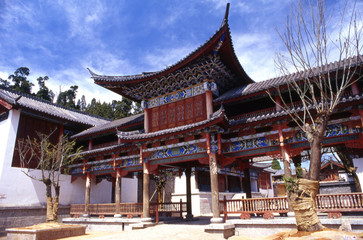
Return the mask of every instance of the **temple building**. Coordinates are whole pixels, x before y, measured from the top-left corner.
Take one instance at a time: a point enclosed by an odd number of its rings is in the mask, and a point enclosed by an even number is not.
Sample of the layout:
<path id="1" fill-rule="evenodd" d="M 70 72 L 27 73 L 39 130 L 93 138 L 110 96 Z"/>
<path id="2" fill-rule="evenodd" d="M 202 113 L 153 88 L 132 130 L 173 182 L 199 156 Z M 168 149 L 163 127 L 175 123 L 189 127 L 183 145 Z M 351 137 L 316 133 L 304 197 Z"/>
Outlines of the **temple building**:
<path id="1" fill-rule="evenodd" d="M 4 178 L 11 179 L 17 160 L 13 157 L 16 135 L 29 135 L 29 129 L 23 126 L 31 126 L 35 129 L 44 129 L 49 125 L 58 127 L 60 135 L 67 133 L 83 147 L 82 158 L 73 164 L 67 182 L 65 204 L 82 203 L 82 214 L 89 216 L 91 203 L 115 203 L 115 216 L 120 217 L 119 202 L 142 202 L 142 216 L 145 221 L 151 220 L 150 202 L 156 200 L 153 193 L 155 186 L 154 176 L 161 176 L 169 174 L 173 177 L 169 200 L 178 202 L 181 197 L 186 203 L 186 218 L 207 213 L 213 215 L 212 222 L 221 222 L 219 201 L 225 198 L 241 197 L 250 198 L 256 196 L 273 197 L 272 171 L 264 161 L 274 159 L 290 159 L 298 157 L 310 147 L 306 137 L 296 124 L 277 102 L 281 100 L 275 90 L 281 87 L 283 97 L 289 96 L 286 84 L 293 81 L 299 82 L 307 72 L 301 72 L 257 82 L 250 78 L 238 60 L 234 50 L 228 20 L 228 4 L 225 16 L 220 27 L 206 42 L 176 63 L 158 71 L 129 76 L 111 76 L 98 74 L 88 69 L 95 84 L 142 104 L 143 113 L 112 121 L 57 107 L 51 104 L 37 102 L 29 96 L 21 96 L 4 90 L 0 91 L 0 130 L 7 130 L 8 139 L 3 147 L 0 169 L 1 189 L 9 199 L 2 199 L 0 203 L 16 201 L 17 193 L 11 192 L 10 187 L 4 186 Z M 324 147 L 344 145 L 358 167 L 357 172 L 363 172 L 363 135 L 362 131 L 363 115 L 363 81 L 356 81 L 346 90 L 330 119 L 323 143 Z M 346 59 L 323 66 L 324 72 L 338 73 L 345 64 L 358 67 L 357 75 L 361 76 L 363 55 L 350 59 Z M 303 112 L 303 107 L 297 96 L 293 96 L 295 112 Z M 36 192 L 28 197 L 37 200 Z M 274 101 L 270 98 L 268 91 L 273 95 Z M 318 70 L 312 74 L 322 74 Z"/>
<path id="2" fill-rule="evenodd" d="M 239 62 L 234 50 L 228 22 L 228 6 L 221 26 L 210 39 L 178 62 L 162 70 L 129 76 L 115 76 L 101 75 L 89 70 L 95 84 L 142 104 L 144 113 L 88 129 L 73 136 L 82 145 L 89 148 L 84 153 L 83 160 L 74 165 L 71 173 L 73 178 L 86 177 L 87 181 L 111 177 L 115 178 L 115 193 L 120 193 L 120 178 L 136 176 L 143 182 L 139 189 L 142 193 L 143 209 L 143 218 L 150 218 L 150 179 L 168 170 L 177 175 L 184 175 L 187 207 L 187 218 L 192 216 L 192 188 L 204 192 L 208 192 L 209 197 L 203 200 L 208 202 L 213 216 L 212 221 L 219 221 L 220 215 L 219 200 L 228 187 L 228 191 L 244 192 L 247 198 L 252 197 L 252 181 L 259 179 L 260 189 L 272 189 L 270 173 L 261 171 L 258 175 L 253 169 L 255 162 L 261 158 L 291 158 L 299 156 L 304 150 L 309 149 L 309 144 L 305 136 L 285 111 L 281 110 L 277 93 L 273 90 L 292 81 L 299 81 L 305 72 L 278 77 L 255 83 L 248 75 Z M 362 80 L 355 83 L 346 91 L 332 117 L 325 135 L 324 146 L 344 145 L 349 149 L 349 153 L 357 159 L 361 157 L 363 144 L 362 137 L 363 105 Z M 343 65 L 349 63 L 361 69 L 362 55 L 358 57 L 328 64 L 321 69 L 331 72 L 339 72 Z M 303 107 L 295 95 L 295 111 L 302 112 Z M 85 203 L 85 214 L 88 215 L 89 197 Z M 276 94 L 273 102 L 267 91 Z M 116 194 L 115 203 L 119 202 L 121 197 Z M 86 197 L 91 190 L 87 184 Z M 285 91 L 282 96 L 290 94 Z"/>

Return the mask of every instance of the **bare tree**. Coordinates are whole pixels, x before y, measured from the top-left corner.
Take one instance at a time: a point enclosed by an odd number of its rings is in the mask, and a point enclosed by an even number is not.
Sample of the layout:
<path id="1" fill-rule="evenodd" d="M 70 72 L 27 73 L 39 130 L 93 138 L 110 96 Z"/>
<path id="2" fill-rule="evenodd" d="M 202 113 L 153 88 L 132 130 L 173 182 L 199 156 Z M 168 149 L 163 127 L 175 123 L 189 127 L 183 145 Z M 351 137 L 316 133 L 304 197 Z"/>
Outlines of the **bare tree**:
<path id="1" fill-rule="evenodd" d="M 297 2 L 293 2 L 291 14 L 288 18 L 285 31 L 279 35 L 286 49 L 284 53 L 278 54 L 275 60 L 276 66 L 286 78 L 285 85 L 268 92 L 272 100 L 281 107 L 304 133 L 310 145 L 310 165 L 309 170 L 305 177 L 298 179 L 288 178 L 286 184 L 289 200 L 295 213 L 298 230 L 307 231 L 320 230 L 324 228 L 317 216 L 315 208 L 315 198 L 319 188 L 319 177 L 321 165 L 322 144 L 329 119 L 339 103 L 346 89 L 357 83 L 362 77 L 360 71 L 363 58 L 360 54 L 362 49 L 362 23 L 355 2 L 352 6 L 346 1 L 337 20 L 335 15 L 328 16 L 325 0 L 302 0 Z M 283 156 L 285 172 L 287 176 L 291 176 L 290 159 Z M 338 59 L 334 64 L 329 64 L 331 58 Z"/>
<path id="2" fill-rule="evenodd" d="M 46 188 L 47 205 L 46 222 L 56 221 L 58 216 L 58 212 L 60 189 L 61 174 L 67 174 L 69 169 L 68 166 L 77 159 L 80 158 L 80 148 L 74 150 L 75 145 L 75 141 L 69 141 L 67 136 L 61 136 L 56 144 L 52 144 L 50 138 L 57 130 L 53 130 L 50 134 L 46 134 L 37 132 L 37 137 L 33 139 L 29 137 L 23 139 L 19 139 L 17 143 L 17 150 L 19 155 L 22 172 L 32 179 L 43 182 Z M 52 196 L 52 187 L 56 196 Z"/>

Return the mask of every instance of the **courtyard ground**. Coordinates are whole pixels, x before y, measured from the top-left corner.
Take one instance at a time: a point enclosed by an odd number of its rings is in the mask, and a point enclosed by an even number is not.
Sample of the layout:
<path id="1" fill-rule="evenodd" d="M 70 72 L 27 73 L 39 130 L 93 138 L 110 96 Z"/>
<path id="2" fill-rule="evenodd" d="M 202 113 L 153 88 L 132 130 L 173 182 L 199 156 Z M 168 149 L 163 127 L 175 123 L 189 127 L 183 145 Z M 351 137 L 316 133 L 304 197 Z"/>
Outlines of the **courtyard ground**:
<path id="1" fill-rule="evenodd" d="M 65 238 L 62 240 L 111 240 L 115 239 L 132 240 L 165 240 L 163 239 L 172 240 L 220 240 L 224 238 L 217 235 L 204 232 L 204 228 L 210 223 L 210 219 L 201 217 L 196 221 L 174 221 L 172 222 L 159 224 L 155 226 L 143 229 L 121 232 L 89 232 L 84 236 Z M 363 232 L 359 233 L 351 233 L 334 230 L 330 230 L 318 232 L 312 234 L 308 233 L 299 233 L 295 230 L 290 230 L 292 231 L 283 232 L 270 236 L 266 236 L 265 238 L 257 237 L 234 236 L 229 238 L 229 240 L 254 240 L 258 239 L 265 240 L 297 240 L 301 239 L 312 240 L 329 240 L 327 239 L 338 240 L 363 239 Z M 250 232 L 245 235 L 251 236 Z"/>
<path id="2" fill-rule="evenodd" d="M 210 219 L 201 217 L 196 221 L 189 221 L 191 222 L 177 220 L 170 222 L 162 223 L 152 227 L 137 230 L 120 232 L 98 232 L 88 231 L 86 235 L 76 237 L 62 238 L 64 240 L 111 240 L 115 239 L 130 240 L 165 240 L 163 239 L 172 240 L 222 240 L 223 238 L 217 235 L 204 232 L 204 228 L 210 223 Z M 253 240 L 257 239 L 264 240 L 298 240 L 302 239 L 307 240 L 326 240 L 330 239 L 335 240 L 344 240 L 363 239 L 363 232 L 357 233 L 351 233 L 334 230 L 329 230 L 310 234 L 306 233 L 298 233 L 294 230 L 283 232 L 271 236 L 261 237 L 249 237 L 254 234 L 248 231 L 254 231 L 246 229 L 246 236 L 234 236 L 229 238 L 229 240 Z M 5 240 L 7 237 L 1 237 L 0 240 Z"/>

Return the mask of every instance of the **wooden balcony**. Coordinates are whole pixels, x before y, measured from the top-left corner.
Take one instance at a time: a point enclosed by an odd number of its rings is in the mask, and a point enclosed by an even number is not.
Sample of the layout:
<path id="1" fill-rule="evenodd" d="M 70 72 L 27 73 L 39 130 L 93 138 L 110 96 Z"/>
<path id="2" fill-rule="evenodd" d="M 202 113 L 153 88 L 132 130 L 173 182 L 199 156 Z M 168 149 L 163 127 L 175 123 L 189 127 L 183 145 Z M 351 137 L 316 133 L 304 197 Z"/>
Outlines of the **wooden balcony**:
<path id="1" fill-rule="evenodd" d="M 174 216 L 176 215 L 182 218 L 184 212 L 186 212 L 186 202 L 179 201 L 181 202 L 167 202 L 156 204 L 158 203 L 150 203 L 150 215 L 155 217 L 157 223 L 159 220 L 159 214 L 162 213 L 168 216 Z M 116 203 L 110 203 L 108 204 L 89 204 L 88 214 L 92 216 L 93 215 L 98 216 L 102 218 L 105 216 L 114 216 L 116 213 Z M 120 203 L 120 210 L 119 214 L 127 216 L 128 218 L 132 218 L 135 216 L 143 216 L 143 203 Z M 70 211 L 70 216 L 77 217 L 81 215 L 85 214 L 85 204 L 71 204 Z"/>

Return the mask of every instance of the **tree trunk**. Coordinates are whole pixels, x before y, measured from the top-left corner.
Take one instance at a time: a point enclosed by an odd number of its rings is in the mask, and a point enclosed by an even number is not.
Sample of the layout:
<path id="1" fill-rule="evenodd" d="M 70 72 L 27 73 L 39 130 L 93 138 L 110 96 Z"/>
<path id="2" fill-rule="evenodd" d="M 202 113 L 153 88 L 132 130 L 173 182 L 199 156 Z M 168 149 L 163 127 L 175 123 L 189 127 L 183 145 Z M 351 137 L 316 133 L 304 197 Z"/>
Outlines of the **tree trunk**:
<path id="1" fill-rule="evenodd" d="M 348 149 L 343 145 L 344 146 L 339 146 L 335 147 L 336 152 L 340 159 L 346 171 L 347 172 L 352 174 L 355 184 L 355 191 L 358 192 L 362 192 L 362 190 L 360 182 L 357 174 L 356 173 L 356 169 L 354 166 L 353 160 L 348 153 Z"/>
<path id="2" fill-rule="evenodd" d="M 59 202 L 60 190 L 60 186 L 56 186 L 55 189 L 55 197 L 53 199 L 53 217 L 54 221 L 57 221 L 58 217 Z"/>
<path id="3" fill-rule="evenodd" d="M 53 203 L 52 198 L 51 185 L 51 181 L 48 179 L 47 179 L 43 181 L 46 186 L 46 193 L 47 201 L 46 218 L 46 222 L 52 222 L 54 221 L 53 212 Z"/>
<path id="4" fill-rule="evenodd" d="M 296 183 L 290 183 L 290 190 L 288 195 L 289 197 L 291 206 L 295 214 L 297 229 L 299 231 L 309 231 L 307 232 L 323 230 L 325 227 L 321 224 L 317 214 L 315 203 L 315 199 L 318 192 L 319 187 L 319 183 L 318 181 L 303 179 L 298 179 Z"/>

